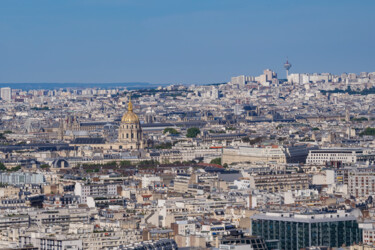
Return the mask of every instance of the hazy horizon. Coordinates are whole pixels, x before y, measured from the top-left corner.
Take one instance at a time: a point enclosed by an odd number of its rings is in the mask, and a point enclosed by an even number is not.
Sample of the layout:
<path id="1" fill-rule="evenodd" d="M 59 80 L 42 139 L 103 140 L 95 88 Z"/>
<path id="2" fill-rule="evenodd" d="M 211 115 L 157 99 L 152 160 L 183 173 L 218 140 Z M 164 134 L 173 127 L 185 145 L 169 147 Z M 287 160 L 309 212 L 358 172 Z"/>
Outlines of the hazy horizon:
<path id="1" fill-rule="evenodd" d="M 118 83 L 125 82 L 203 84 L 229 81 L 231 76 L 242 75 L 260 75 L 264 69 L 269 68 L 278 73 L 279 78 L 285 78 L 283 64 L 288 57 L 292 64 L 291 73 L 329 72 L 334 74 L 368 72 L 375 71 L 374 51 L 375 34 L 370 30 L 375 24 L 373 12 L 375 1 L 299 1 L 295 0 L 283 1 L 248 1 L 242 0 L 228 1 L 222 0 L 188 1 L 163 0 L 159 1 L 112 0 L 50 1 L 37 0 L 29 1 L 23 0 L 17 1 L 5 0 L 0 2 L 0 83 Z"/>

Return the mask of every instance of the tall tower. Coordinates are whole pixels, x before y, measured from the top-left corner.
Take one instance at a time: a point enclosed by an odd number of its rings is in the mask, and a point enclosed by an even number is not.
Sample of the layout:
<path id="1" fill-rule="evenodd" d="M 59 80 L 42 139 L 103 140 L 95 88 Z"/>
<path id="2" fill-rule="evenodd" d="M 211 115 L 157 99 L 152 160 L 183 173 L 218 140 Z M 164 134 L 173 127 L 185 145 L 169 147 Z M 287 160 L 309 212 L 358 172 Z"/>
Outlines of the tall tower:
<path id="1" fill-rule="evenodd" d="M 286 76 L 288 80 L 289 70 L 290 69 L 292 65 L 288 62 L 288 59 L 284 65 L 285 70 L 286 68 Z"/>
<path id="2" fill-rule="evenodd" d="M 64 119 L 62 118 L 60 118 L 59 124 L 58 137 L 60 140 L 64 140 L 64 130 L 65 132 L 64 127 Z"/>
<path id="3" fill-rule="evenodd" d="M 348 122 L 350 122 L 350 110 L 348 109 L 346 109 L 345 121 Z"/>

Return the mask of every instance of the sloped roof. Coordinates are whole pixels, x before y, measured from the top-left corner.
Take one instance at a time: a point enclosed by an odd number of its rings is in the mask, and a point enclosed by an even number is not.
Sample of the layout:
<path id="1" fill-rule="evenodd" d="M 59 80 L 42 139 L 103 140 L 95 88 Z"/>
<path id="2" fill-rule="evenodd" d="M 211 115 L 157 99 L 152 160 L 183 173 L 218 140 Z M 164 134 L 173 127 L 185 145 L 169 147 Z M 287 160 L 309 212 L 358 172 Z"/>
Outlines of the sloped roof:
<path id="1" fill-rule="evenodd" d="M 74 144 L 105 144 L 105 139 L 103 138 L 77 138 L 71 143 Z"/>

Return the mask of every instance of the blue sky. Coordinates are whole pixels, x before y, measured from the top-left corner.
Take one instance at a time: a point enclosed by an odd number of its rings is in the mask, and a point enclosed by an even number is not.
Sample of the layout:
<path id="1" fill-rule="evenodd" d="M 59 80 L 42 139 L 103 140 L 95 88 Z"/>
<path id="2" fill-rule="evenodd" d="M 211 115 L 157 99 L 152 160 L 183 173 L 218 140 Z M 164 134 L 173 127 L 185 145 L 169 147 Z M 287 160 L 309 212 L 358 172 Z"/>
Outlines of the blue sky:
<path id="1" fill-rule="evenodd" d="M 140 82 L 163 83 L 211 83 L 228 81 L 231 76 L 243 74 L 250 75 L 260 75 L 263 69 L 271 68 L 282 77 L 286 76 L 282 66 L 287 56 L 293 65 L 291 72 L 330 72 L 338 74 L 345 72 L 375 71 L 375 14 L 375 1 L 317 0 L 274 1 L 268 0 L 111 0 L 0 0 L 0 82 Z"/>

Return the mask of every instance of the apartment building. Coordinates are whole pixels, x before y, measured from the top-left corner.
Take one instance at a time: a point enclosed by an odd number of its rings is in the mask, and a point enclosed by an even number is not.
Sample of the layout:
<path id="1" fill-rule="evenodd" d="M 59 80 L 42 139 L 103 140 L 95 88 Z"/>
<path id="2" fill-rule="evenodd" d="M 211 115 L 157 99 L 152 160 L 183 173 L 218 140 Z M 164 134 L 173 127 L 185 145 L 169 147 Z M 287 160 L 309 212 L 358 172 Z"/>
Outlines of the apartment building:
<path id="1" fill-rule="evenodd" d="M 243 162 L 265 162 L 288 163 L 294 163 L 305 162 L 310 148 L 306 145 L 300 145 L 291 147 L 287 147 L 276 145 L 271 146 L 257 147 L 244 146 L 224 148 L 222 155 L 222 164 L 227 163 L 227 164 Z"/>
<path id="2" fill-rule="evenodd" d="M 31 224 L 44 225 L 54 225 L 58 224 L 67 226 L 71 223 L 76 223 L 80 222 L 87 223 L 91 216 L 91 212 L 85 209 L 64 208 L 64 209 L 45 210 L 37 211 L 33 211 L 28 213 L 30 222 Z"/>
<path id="3" fill-rule="evenodd" d="M 359 223 L 359 229 L 360 227 L 363 231 L 362 235 L 363 239 L 363 243 L 367 245 L 375 246 L 375 221 L 364 221 L 366 222 Z"/>
<path id="4" fill-rule="evenodd" d="M 186 235 L 195 234 L 196 232 L 196 225 L 194 222 L 190 222 L 186 220 L 182 220 L 184 221 L 176 221 L 176 222 L 171 224 L 171 227 L 174 232 L 175 235 Z"/>
<path id="5" fill-rule="evenodd" d="M 191 175 L 187 174 L 177 174 L 174 180 L 174 186 L 173 190 L 176 192 L 183 193 L 188 192 L 188 188 L 190 183 L 191 183 Z"/>
<path id="6" fill-rule="evenodd" d="M 95 231 L 89 234 L 81 234 L 77 236 L 82 240 L 83 249 L 91 250 L 112 249 L 116 249 L 117 246 L 137 243 L 142 241 L 142 236 L 141 232 L 134 230 L 121 230 L 117 231 L 111 230 L 98 230 L 100 231 Z"/>
<path id="7" fill-rule="evenodd" d="M 375 154 L 374 152 L 362 149 L 346 148 L 331 148 L 333 149 L 328 149 L 310 150 L 306 160 L 306 164 L 320 164 L 324 165 L 328 162 L 340 162 L 350 164 L 358 162 L 373 161 L 375 160 Z"/>
<path id="8" fill-rule="evenodd" d="M 61 250 L 65 249 L 74 250 L 83 250 L 82 244 L 82 240 L 78 239 L 74 237 L 68 237 L 65 235 L 54 235 L 33 234 L 29 235 L 23 235 L 19 236 L 20 247 L 25 248 L 25 249 L 31 246 L 36 247 L 40 250 Z"/>
<path id="9" fill-rule="evenodd" d="M 86 203 L 87 201 L 87 197 L 99 197 L 103 196 L 104 197 L 110 196 L 114 196 L 118 194 L 117 191 L 117 187 L 118 185 L 113 183 L 107 184 L 89 184 L 79 183 L 80 182 L 76 183 L 74 193 L 79 196 L 81 197 L 81 203 Z"/>
<path id="10" fill-rule="evenodd" d="M 26 184 L 41 184 L 45 183 L 45 178 L 43 174 L 39 173 L 18 172 L 11 173 L 2 172 L 1 174 L 0 172 L 0 183 L 15 185 Z"/>
<path id="11" fill-rule="evenodd" d="M 362 169 L 357 169 L 353 170 L 348 173 L 348 190 L 349 194 L 357 198 L 361 197 L 366 198 L 371 195 L 372 197 L 375 193 L 375 168 L 364 168 Z"/>
<path id="12" fill-rule="evenodd" d="M 295 173 L 293 174 L 266 174 L 262 175 L 250 176 L 249 181 L 250 187 L 260 190 L 268 191 L 272 193 L 277 192 L 284 192 L 290 190 L 292 191 L 297 190 L 309 189 L 310 179 L 308 175 L 304 173 Z"/>
<path id="13" fill-rule="evenodd" d="M 314 246 L 341 247 L 344 244 L 348 246 L 362 241 L 362 231 L 359 227 L 355 217 L 344 211 L 339 211 L 335 213 L 285 213 L 271 212 L 255 214 L 251 217 L 252 221 L 252 235 L 262 236 L 266 240 L 279 240 L 280 249 L 299 249 Z"/>

